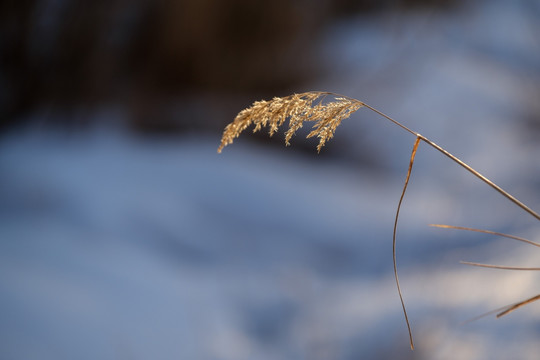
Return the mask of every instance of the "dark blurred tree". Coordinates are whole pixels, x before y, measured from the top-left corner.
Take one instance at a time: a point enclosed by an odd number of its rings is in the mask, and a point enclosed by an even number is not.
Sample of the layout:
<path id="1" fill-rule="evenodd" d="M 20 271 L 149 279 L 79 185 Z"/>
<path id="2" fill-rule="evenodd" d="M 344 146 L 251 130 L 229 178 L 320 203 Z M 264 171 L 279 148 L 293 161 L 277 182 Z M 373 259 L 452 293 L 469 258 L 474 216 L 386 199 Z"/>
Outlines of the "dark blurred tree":
<path id="1" fill-rule="evenodd" d="M 280 0 L 264 1 L 242 0 L 199 0 L 195 1 L 151 0 L 70 1 L 64 0 L 5 0 L 0 3 L 0 131 L 13 125 L 37 109 L 48 109 L 53 112 L 84 108 L 106 103 L 122 103 L 130 109 L 132 122 L 137 129 L 147 130 L 167 123 L 182 128 L 184 122 L 196 127 L 201 125 L 188 116 L 171 120 L 174 116 L 159 111 L 177 99 L 190 98 L 195 94 L 259 94 L 266 97 L 288 91 L 316 72 L 310 51 L 319 32 L 334 15 L 362 11 L 383 10 L 396 5 L 421 2 L 417 0 L 354 1 L 348 0 Z M 51 120 L 73 123 L 81 117 L 51 116 Z M 450 0 L 435 0 L 435 3 L 446 3 Z"/>

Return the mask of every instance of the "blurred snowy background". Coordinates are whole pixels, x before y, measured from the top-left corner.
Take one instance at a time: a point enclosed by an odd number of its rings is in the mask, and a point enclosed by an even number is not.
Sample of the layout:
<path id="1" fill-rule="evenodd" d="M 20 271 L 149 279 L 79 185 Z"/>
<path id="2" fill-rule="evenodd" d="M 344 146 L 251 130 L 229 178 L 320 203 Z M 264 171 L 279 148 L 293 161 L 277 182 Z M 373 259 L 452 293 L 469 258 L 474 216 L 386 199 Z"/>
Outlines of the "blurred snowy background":
<path id="1" fill-rule="evenodd" d="M 540 223 L 437 152 L 421 143 L 398 229 L 398 266 L 417 348 L 411 352 L 392 272 L 392 225 L 414 138 L 365 108 L 337 128 L 336 136 L 317 156 L 315 143 L 298 134 L 287 149 L 281 133 L 274 138 L 246 133 L 219 156 L 216 152 L 223 127 L 254 100 L 310 90 L 333 91 L 363 100 L 445 147 L 536 210 L 540 209 L 540 4 L 539 0 L 384 0 L 346 0 L 108 1 L 27 0 L 1 2 L 0 13 L 0 359 L 151 359 L 256 360 L 299 359 L 538 359 L 540 352 L 540 303 L 528 306 L 503 319 L 486 318 L 463 325 L 462 321 L 540 292 L 540 273 L 480 269 L 458 264 L 462 260 L 520 266 L 538 266 L 539 252 L 527 245 L 485 235 L 427 227 L 431 223 L 479 227 L 540 240 Z"/>

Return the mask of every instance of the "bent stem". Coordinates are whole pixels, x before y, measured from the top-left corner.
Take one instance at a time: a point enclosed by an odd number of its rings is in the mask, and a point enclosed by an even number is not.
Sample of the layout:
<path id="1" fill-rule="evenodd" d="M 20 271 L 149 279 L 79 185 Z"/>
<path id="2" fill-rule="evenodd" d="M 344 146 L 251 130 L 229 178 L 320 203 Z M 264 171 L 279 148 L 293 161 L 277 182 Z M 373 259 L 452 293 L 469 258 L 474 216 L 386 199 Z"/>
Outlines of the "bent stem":
<path id="1" fill-rule="evenodd" d="M 404 314 L 408 330 L 411 350 L 414 350 L 414 344 L 410 325 L 401 290 L 398 275 L 397 269 L 396 250 L 396 237 L 398 220 L 401 206 L 405 193 L 407 189 L 417 149 L 421 140 L 421 137 L 417 137 L 411 154 L 409 166 L 404 185 L 398 204 L 394 223 L 393 232 L 393 262 L 394 274 L 397 288 L 402 307 Z"/>
<path id="2" fill-rule="evenodd" d="M 540 215 L 531 209 L 513 196 L 467 164 L 424 136 L 413 131 L 387 115 L 372 107 L 364 103 L 364 106 L 397 125 L 406 131 L 416 136 L 461 166 L 494 189 L 506 198 L 531 215 L 540 221 Z"/>
<path id="3" fill-rule="evenodd" d="M 443 148 L 424 136 L 414 131 L 387 115 L 367 104 L 363 103 L 365 107 L 390 121 L 416 137 L 416 139 L 411 158 L 407 175 L 401 197 L 398 204 L 395 221 L 393 235 L 393 252 L 394 274 L 399 295 L 403 310 L 409 333 L 411 349 L 414 350 L 412 334 L 401 291 L 397 272 L 396 253 L 396 234 L 398 217 L 401 205 L 409 180 L 414 160 L 415 155 L 420 139 L 446 156 L 488 185 L 519 207 L 531 215 L 538 220 L 540 220 L 540 214 L 534 211 L 496 184 L 464 162 Z M 481 232 L 505 237 L 528 243 L 536 246 L 540 246 L 539 244 L 525 239 L 509 235 L 483 230 L 450 226 L 446 225 L 433 225 L 431 226 L 443 227 Z M 511 306 L 506 310 L 498 314 L 497 317 L 501 317 L 518 308 L 536 300 L 540 299 L 540 295 Z M 466 263 L 474 266 L 489 267 L 502 269 L 503 268 L 514 270 L 539 270 L 536 268 L 516 268 L 474 263 Z"/>
<path id="4" fill-rule="evenodd" d="M 400 287 L 397 271 L 396 258 L 396 236 L 397 222 L 401 205 L 408 183 L 416 151 L 420 140 L 423 141 L 446 156 L 488 185 L 506 198 L 538 220 L 540 220 L 540 215 L 513 196 L 467 164 L 443 148 L 424 136 L 410 129 L 396 120 L 367 104 L 363 103 L 363 106 L 367 108 L 390 121 L 404 130 L 415 136 L 416 140 L 411 157 L 410 163 L 403 190 L 397 209 L 393 234 L 393 248 L 394 274 L 398 291 L 409 333 L 411 349 L 414 349 L 412 334 Z M 483 230 L 443 225 L 431 225 L 438 227 L 444 227 L 465 230 L 481 232 L 505 237 L 528 243 L 536 246 L 540 246 L 540 244 L 521 238 L 510 235 Z M 540 295 L 531 298 L 511 306 L 507 309 L 496 316 L 498 317 L 503 316 L 526 304 L 540 299 Z M 470 265 L 477 266 L 503 269 L 520 270 L 539 270 L 536 268 L 519 268 L 473 263 L 465 263 Z"/>

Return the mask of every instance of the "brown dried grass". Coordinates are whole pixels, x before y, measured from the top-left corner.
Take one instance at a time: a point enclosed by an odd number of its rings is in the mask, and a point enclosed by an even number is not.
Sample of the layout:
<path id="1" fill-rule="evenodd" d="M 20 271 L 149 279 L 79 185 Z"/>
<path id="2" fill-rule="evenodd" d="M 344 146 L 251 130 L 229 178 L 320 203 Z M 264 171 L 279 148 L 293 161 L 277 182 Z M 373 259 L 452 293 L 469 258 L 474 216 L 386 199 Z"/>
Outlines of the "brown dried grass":
<path id="1" fill-rule="evenodd" d="M 540 221 L 540 215 L 464 162 L 424 136 L 412 130 L 378 110 L 358 100 L 348 97 L 329 92 L 314 92 L 289 95 L 285 97 L 276 97 L 269 101 L 264 100 L 255 102 L 248 108 L 241 111 L 232 122 L 226 126 L 218 150 L 218 154 L 245 130 L 250 126 L 254 125 L 253 133 L 265 127 L 269 127 L 269 135 L 272 136 L 289 119 L 288 129 L 285 133 L 285 144 L 288 146 L 293 135 L 303 126 L 304 122 L 314 122 L 312 130 L 306 137 L 319 137 L 318 152 L 333 136 L 338 126 L 353 113 L 363 107 L 367 108 L 393 123 L 409 133 L 415 136 L 415 140 L 406 177 L 396 212 L 393 231 L 393 260 L 395 280 L 409 335 L 411 349 L 415 349 L 411 329 L 398 278 L 396 254 L 396 239 L 397 227 L 401 205 L 407 189 L 419 143 L 423 141 L 449 158 L 491 187 L 523 210 Z M 538 243 L 511 235 L 485 230 L 448 225 L 431 225 L 438 227 L 479 232 L 506 237 L 540 247 Z M 525 305 L 540 299 L 540 294 L 528 299 L 501 308 L 495 311 L 498 317 L 505 315 Z M 540 268 L 527 268 L 513 267 L 467 262 L 462 263 L 481 267 L 512 270 L 540 270 Z"/>

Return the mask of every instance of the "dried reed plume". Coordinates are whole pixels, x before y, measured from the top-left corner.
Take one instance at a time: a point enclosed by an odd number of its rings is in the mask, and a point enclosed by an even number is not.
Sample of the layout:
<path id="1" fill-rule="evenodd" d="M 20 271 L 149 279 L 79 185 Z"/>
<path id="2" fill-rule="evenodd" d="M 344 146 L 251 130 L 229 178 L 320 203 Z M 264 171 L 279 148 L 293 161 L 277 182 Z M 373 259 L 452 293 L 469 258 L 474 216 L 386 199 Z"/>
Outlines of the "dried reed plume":
<path id="1" fill-rule="evenodd" d="M 290 146 L 290 140 L 297 130 L 302 128 L 304 121 L 314 121 L 313 129 L 306 137 L 310 138 L 316 136 L 320 139 L 317 148 L 318 153 L 326 142 L 332 138 L 336 129 L 344 119 L 348 118 L 351 114 L 365 105 L 357 100 L 324 92 L 308 92 L 300 94 L 296 94 L 284 97 L 276 97 L 270 101 L 257 101 L 250 107 L 240 112 L 232 123 L 226 126 L 218 151 L 220 153 L 225 146 L 232 143 L 249 125 L 256 124 L 252 132 L 257 132 L 263 127 L 269 127 L 269 135 L 272 136 L 285 121 L 289 118 L 289 128 L 285 135 L 285 144 Z M 333 97 L 334 101 L 326 102 L 328 95 Z"/>
<path id="2" fill-rule="evenodd" d="M 361 108 L 365 107 L 393 123 L 409 133 L 415 136 L 415 140 L 402 192 L 396 210 L 393 232 L 393 260 L 395 281 L 404 314 L 409 336 L 411 349 L 414 349 L 413 337 L 402 294 L 398 277 L 396 255 L 396 237 L 399 214 L 401 206 L 409 181 L 419 143 L 423 141 L 455 162 L 498 192 L 510 201 L 540 221 L 540 215 L 531 209 L 494 183 L 458 158 L 424 136 L 412 130 L 378 110 L 358 100 L 348 97 L 329 92 L 307 92 L 283 97 L 276 97 L 269 101 L 265 100 L 254 102 L 252 106 L 241 111 L 236 117 L 233 122 L 226 126 L 218 150 L 218 154 L 245 130 L 251 125 L 255 125 L 253 132 L 257 132 L 263 127 L 269 127 L 270 137 L 289 119 L 289 127 L 285 134 L 285 144 L 290 146 L 290 140 L 297 130 L 301 128 L 306 120 L 315 122 L 311 131 L 307 136 L 308 138 L 316 136 L 320 139 L 317 149 L 318 153 L 326 142 L 332 138 L 336 129 L 342 121 Z M 531 241 L 513 236 L 490 231 L 446 225 L 432 225 L 439 227 L 473 231 L 502 236 L 539 246 L 540 245 Z M 524 305 L 540 299 L 540 294 L 521 302 L 503 307 L 497 317 L 502 316 Z M 483 267 L 518 270 L 540 270 L 539 268 L 502 267 L 502 266 L 465 262 L 465 264 Z"/>

